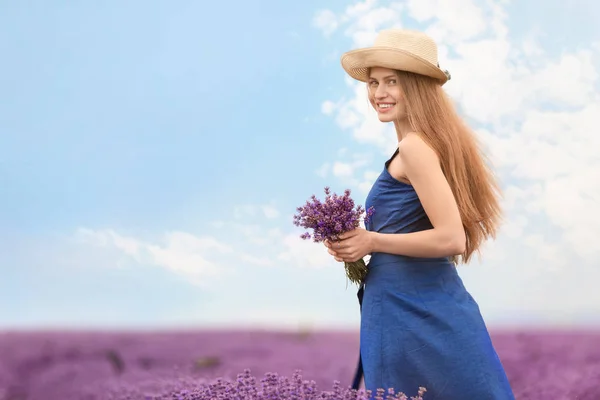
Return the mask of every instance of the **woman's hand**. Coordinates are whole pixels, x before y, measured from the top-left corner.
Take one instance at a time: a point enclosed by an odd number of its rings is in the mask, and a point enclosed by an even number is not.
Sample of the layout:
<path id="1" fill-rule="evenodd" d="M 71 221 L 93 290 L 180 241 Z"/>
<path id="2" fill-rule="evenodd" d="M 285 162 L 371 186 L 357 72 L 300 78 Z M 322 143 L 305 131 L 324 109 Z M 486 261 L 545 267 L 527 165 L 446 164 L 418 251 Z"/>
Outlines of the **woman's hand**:
<path id="1" fill-rule="evenodd" d="M 368 231 L 362 228 L 357 228 L 339 236 L 340 241 L 335 242 L 325 241 L 325 245 L 328 249 L 329 254 L 333 256 L 336 261 L 341 262 L 354 262 L 360 260 L 366 255 L 372 253 L 373 241 L 375 232 Z"/>

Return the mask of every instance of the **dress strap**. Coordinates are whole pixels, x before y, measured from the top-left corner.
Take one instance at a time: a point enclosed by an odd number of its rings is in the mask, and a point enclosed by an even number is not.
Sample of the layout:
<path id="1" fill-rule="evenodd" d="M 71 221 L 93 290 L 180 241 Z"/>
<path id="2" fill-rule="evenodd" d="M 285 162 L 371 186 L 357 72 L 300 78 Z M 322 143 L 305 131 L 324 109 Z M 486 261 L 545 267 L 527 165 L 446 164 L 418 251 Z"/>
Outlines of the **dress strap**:
<path id="1" fill-rule="evenodd" d="M 386 169 L 387 168 L 391 162 L 399 152 L 399 148 L 396 148 L 396 150 L 394 152 L 384 164 Z"/>

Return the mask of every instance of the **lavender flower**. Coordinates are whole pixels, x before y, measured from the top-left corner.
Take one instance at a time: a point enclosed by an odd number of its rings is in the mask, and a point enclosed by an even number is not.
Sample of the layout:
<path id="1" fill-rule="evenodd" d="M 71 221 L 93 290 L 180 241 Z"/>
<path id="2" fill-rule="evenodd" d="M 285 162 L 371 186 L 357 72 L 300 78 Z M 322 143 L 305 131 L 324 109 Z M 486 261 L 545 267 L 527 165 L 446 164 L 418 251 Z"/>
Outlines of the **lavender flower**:
<path id="1" fill-rule="evenodd" d="M 300 237 L 305 240 L 312 238 L 315 243 L 326 241 L 337 242 L 341 234 L 358 228 L 361 217 L 365 213 L 364 222 L 368 224 L 369 218 L 375 213 L 372 206 L 365 212 L 364 208 L 360 205 L 356 206 L 352 198 L 350 197 L 351 191 L 346 189 L 343 196 L 339 196 L 334 193 L 332 194 L 329 187 L 325 187 L 325 199 L 323 203 L 313 195 L 305 205 L 297 208 L 298 213 L 294 215 L 294 225 L 313 230 L 312 236 L 309 232 L 303 233 Z M 344 262 L 347 276 L 352 282 L 359 284 L 363 281 L 367 272 L 366 263 L 362 259 L 354 262 Z"/>
<path id="2" fill-rule="evenodd" d="M 372 392 L 368 390 L 356 390 L 349 388 L 345 389 L 341 386 L 339 381 L 334 381 L 332 390 L 326 391 L 319 390 L 315 382 L 302 379 L 301 370 L 296 370 L 291 378 L 281 376 L 276 373 L 266 373 L 258 385 L 250 370 L 246 368 L 243 373 L 238 374 L 236 381 L 219 379 L 215 382 L 188 389 L 179 389 L 154 398 L 189 400 L 227 400 L 231 399 L 248 400 L 366 400 L 374 398 L 376 400 L 406 400 L 410 399 L 403 393 L 395 394 L 394 389 L 389 389 L 385 395 L 385 389 L 378 389 L 376 397 L 372 397 Z M 410 400 L 423 400 L 424 388 L 419 388 L 417 396 L 411 397 Z"/>

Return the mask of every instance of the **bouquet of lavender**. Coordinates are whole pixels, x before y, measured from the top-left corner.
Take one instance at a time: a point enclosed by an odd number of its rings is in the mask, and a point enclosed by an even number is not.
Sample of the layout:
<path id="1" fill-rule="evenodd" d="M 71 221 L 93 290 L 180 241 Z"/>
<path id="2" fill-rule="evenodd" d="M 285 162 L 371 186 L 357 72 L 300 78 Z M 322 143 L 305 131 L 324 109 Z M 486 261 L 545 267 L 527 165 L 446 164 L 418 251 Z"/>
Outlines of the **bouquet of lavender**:
<path id="1" fill-rule="evenodd" d="M 359 227 L 359 222 L 362 215 L 365 211 L 363 207 L 359 205 L 355 207 L 355 203 L 350 196 L 350 190 L 346 189 L 343 196 L 339 196 L 335 193 L 331 194 L 329 187 L 325 187 L 325 201 L 321 202 L 315 195 L 311 195 L 311 201 L 307 201 L 305 205 L 297 208 L 298 214 L 294 215 L 294 225 L 313 230 L 312 238 L 315 243 L 326 241 L 334 242 L 339 240 L 339 235 Z M 359 284 L 363 281 L 367 272 L 367 268 L 363 258 L 354 262 L 344 262 L 347 278 L 353 282 Z M 367 211 L 364 219 L 366 223 L 375 210 L 371 207 Z M 301 239 L 311 239 L 311 234 L 307 232 L 301 235 Z"/>

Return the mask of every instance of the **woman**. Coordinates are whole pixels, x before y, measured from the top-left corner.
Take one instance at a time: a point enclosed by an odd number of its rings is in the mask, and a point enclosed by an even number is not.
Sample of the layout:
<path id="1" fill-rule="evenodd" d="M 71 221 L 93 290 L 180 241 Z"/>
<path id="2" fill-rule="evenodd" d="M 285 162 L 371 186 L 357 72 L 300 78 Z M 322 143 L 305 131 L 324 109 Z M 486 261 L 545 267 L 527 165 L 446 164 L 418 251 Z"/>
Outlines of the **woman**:
<path id="1" fill-rule="evenodd" d="M 493 345 L 477 304 L 463 285 L 455 266 L 460 262 L 467 263 L 487 238 L 494 237 L 500 220 L 499 189 L 480 151 L 474 135 L 460 119 L 441 87 L 450 76 L 439 68 L 436 43 L 423 33 L 395 29 L 381 31 L 373 47 L 346 52 L 341 58 L 342 66 L 350 76 L 367 84 L 369 99 L 381 122 L 394 122 L 399 145 L 383 169 L 367 197 L 365 208 L 373 206 L 375 211 L 365 229 L 357 229 L 342 236 L 341 241 L 325 245 L 337 261 L 355 261 L 370 253 L 369 271 L 359 293 L 361 301 L 361 345 L 359 370 L 363 369 L 366 389 L 391 388 L 411 396 L 422 386 L 427 389 L 426 399 L 496 400 L 515 399 L 508 380 Z"/>

